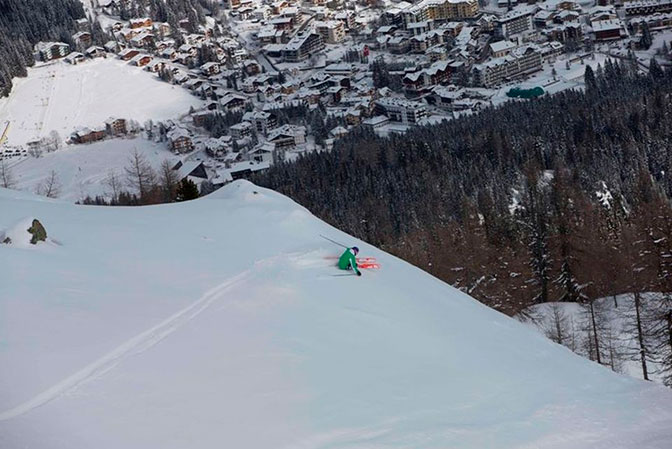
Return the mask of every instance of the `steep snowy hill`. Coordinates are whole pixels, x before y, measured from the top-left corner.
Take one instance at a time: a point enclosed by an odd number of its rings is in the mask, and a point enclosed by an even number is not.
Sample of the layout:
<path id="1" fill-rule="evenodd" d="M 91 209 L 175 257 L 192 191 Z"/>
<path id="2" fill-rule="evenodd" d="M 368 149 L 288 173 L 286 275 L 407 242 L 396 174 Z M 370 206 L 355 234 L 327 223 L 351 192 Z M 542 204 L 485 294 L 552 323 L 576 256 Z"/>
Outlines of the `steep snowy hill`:
<path id="1" fill-rule="evenodd" d="M 672 394 L 662 387 L 621 376 L 584 359 L 411 266 L 326 225 L 283 196 L 238 181 L 204 199 L 182 204 L 137 208 L 83 207 L 0 189 L 0 230 L 16 235 L 17 225 L 34 216 L 44 224 L 50 240 L 33 247 L 0 245 L 0 448 L 248 448 L 668 448 L 672 443 Z M 360 277 L 341 276 L 326 257 L 339 254 L 339 248 L 319 237 L 321 233 L 360 247 L 363 255 L 377 257 L 383 266 Z"/>

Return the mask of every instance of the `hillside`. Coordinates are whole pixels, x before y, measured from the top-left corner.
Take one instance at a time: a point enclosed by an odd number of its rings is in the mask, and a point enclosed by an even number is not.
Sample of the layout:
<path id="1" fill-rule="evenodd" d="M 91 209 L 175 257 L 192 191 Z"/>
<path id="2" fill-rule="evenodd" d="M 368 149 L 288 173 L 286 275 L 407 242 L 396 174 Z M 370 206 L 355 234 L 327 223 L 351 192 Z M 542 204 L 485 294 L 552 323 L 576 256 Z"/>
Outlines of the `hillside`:
<path id="1" fill-rule="evenodd" d="M 47 137 L 55 130 L 64 141 L 79 127 L 104 127 L 106 120 L 111 117 L 133 120 L 141 124 L 148 120 L 159 120 L 174 119 L 187 112 L 191 106 L 198 107 L 203 102 L 184 89 L 162 82 L 152 74 L 140 68 L 131 66 L 123 61 L 111 58 L 95 60 L 73 66 L 61 61 L 29 69 L 27 78 L 16 80 L 11 96 L 0 100 L 0 123 L 11 122 L 7 145 L 16 146 Z"/>
<path id="2" fill-rule="evenodd" d="M 182 204 L 129 208 L 85 207 L 0 189 L 0 230 L 13 236 L 26 217 L 39 217 L 51 239 L 34 247 L 0 245 L 0 448 L 61 448 L 84 447 L 101 448 L 373 448 L 668 448 L 672 440 L 672 392 L 661 387 L 621 376 L 588 361 L 414 267 L 330 227 L 287 198 L 245 182 L 236 182 L 205 198 Z M 361 247 L 362 255 L 378 257 L 383 267 L 358 277 L 342 277 L 325 257 L 339 254 L 339 248 L 319 237 L 319 233 Z"/>

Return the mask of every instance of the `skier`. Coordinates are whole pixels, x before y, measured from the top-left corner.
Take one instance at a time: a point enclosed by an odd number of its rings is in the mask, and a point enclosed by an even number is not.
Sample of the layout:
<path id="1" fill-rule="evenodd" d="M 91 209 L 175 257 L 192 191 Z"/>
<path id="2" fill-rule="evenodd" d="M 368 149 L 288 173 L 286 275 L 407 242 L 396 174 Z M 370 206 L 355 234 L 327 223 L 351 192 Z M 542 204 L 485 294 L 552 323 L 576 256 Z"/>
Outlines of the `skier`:
<path id="1" fill-rule="evenodd" d="M 340 256 L 338 263 L 338 267 L 343 270 L 354 270 L 357 276 L 361 276 L 361 273 L 357 266 L 356 256 L 360 250 L 356 246 L 351 248 L 346 248 L 345 252 Z"/>

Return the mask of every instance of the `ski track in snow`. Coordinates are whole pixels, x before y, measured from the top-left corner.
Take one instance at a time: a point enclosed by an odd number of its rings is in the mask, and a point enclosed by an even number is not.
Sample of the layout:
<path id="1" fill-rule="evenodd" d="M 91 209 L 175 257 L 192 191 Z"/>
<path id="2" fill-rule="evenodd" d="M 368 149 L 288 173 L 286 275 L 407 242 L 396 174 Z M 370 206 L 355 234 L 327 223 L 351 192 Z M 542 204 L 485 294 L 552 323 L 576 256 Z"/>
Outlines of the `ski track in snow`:
<path id="1" fill-rule="evenodd" d="M 74 374 L 29 400 L 0 414 L 0 422 L 21 416 L 53 400 L 88 381 L 103 375 L 115 367 L 127 357 L 141 353 L 149 349 L 199 315 L 225 292 L 248 277 L 251 270 L 246 270 L 209 290 L 195 302 L 179 311 L 157 325 L 132 338 L 105 355 Z"/>

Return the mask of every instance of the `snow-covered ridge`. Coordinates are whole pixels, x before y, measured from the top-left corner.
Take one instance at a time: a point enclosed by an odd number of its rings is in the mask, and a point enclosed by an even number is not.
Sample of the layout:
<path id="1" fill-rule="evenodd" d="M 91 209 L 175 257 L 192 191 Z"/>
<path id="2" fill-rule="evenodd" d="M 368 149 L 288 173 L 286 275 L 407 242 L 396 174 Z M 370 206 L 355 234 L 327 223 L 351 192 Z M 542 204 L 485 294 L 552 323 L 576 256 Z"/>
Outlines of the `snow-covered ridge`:
<path id="1" fill-rule="evenodd" d="M 0 230 L 8 229 L 25 216 L 35 216 L 61 244 L 46 251 L 32 251 L 0 244 L 0 441 L 0 447 L 64 448 L 79 447 L 114 448 L 208 448 L 217 446 L 253 448 L 346 448 L 396 447 L 524 448 L 668 447 L 672 441 L 672 395 L 667 389 L 614 374 L 584 359 L 411 266 L 326 225 L 287 198 L 245 182 L 236 182 L 205 198 L 182 204 L 130 208 L 88 207 L 34 198 L 29 194 L 0 190 Z M 377 257 L 383 267 L 359 277 L 342 277 L 325 257 L 337 255 L 341 249 L 321 238 L 320 233 L 361 248 L 362 255 Z"/>

